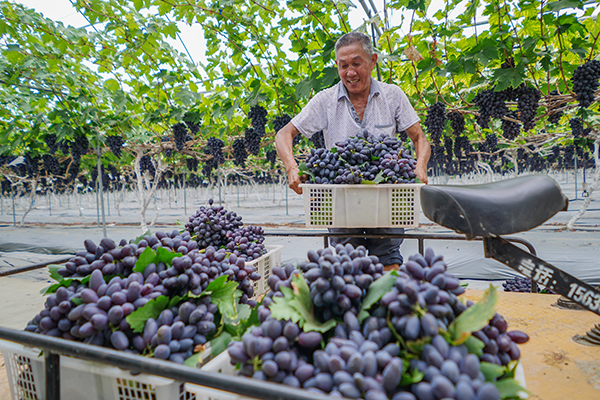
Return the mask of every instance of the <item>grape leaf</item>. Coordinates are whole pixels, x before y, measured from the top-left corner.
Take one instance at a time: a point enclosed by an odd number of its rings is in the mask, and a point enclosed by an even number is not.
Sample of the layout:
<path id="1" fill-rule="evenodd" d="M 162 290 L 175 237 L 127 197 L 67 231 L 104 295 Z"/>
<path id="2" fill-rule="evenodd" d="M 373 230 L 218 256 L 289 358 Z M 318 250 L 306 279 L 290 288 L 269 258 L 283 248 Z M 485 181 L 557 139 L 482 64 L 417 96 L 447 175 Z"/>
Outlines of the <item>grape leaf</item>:
<path id="1" fill-rule="evenodd" d="M 229 342 L 231 341 L 233 337 L 230 333 L 226 332 L 222 332 L 222 333 L 210 341 L 210 345 L 212 356 L 216 356 L 223 352 L 223 351 L 227 350 Z"/>
<path id="2" fill-rule="evenodd" d="M 481 340 L 471 335 L 470 335 L 464 343 L 467 348 L 469 353 L 474 354 L 480 357 L 483 353 L 482 349 L 486 346 L 485 345 Z"/>
<path id="3" fill-rule="evenodd" d="M 73 278 L 65 278 L 57 273 L 58 269 L 63 268 L 58 265 L 51 265 L 47 268 L 49 268 L 51 278 L 59 282 L 49 286 L 40 290 L 40 294 L 45 295 L 54 293 L 61 287 L 69 287 L 73 281 L 78 281 L 82 284 L 87 284 L 91 278 L 91 274 L 85 277 Z"/>
<path id="4" fill-rule="evenodd" d="M 303 162 L 299 164 L 299 176 L 306 175 L 310 176 L 310 177 L 314 178 L 314 176 L 308 167 L 306 163 L 307 162 Z"/>
<path id="5" fill-rule="evenodd" d="M 480 364 L 480 369 L 484 376 L 487 382 L 493 382 L 498 378 L 504 375 L 506 371 L 505 367 L 498 365 L 494 363 L 484 362 L 482 361 Z"/>
<path id="6" fill-rule="evenodd" d="M 236 320 L 238 317 L 237 306 L 236 306 L 238 297 L 236 295 L 237 286 L 238 286 L 237 282 L 233 281 L 226 282 L 228 277 L 227 275 L 223 275 L 210 283 L 209 284 L 204 292 L 200 295 L 210 295 L 212 304 L 216 304 L 221 314 L 225 317 L 232 321 Z"/>
<path id="7" fill-rule="evenodd" d="M 195 353 L 184 361 L 184 365 L 194 368 L 198 368 L 200 367 L 214 356 L 218 355 L 220 353 L 212 353 L 212 341 L 202 346 L 201 350 Z"/>
<path id="8" fill-rule="evenodd" d="M 497 388 L 500 394 L 501 399 L 512 398 L 520 398 L 519 395 L 521 393 L 525 393 L 531 395 L 531 393 L 520 385 L 516 380 L 511 378 L 506 378 L 508 379 L 503 379 L 493 382 Z"/>
<path id="9" fill-rule="evenodd" d="M 316 331 L 324 333 L 335 327 L 337 323 L 333 318 L 321 324 L 314 316 L 314 311 L 309 288 L 304 278 L 301 274 L 297 274 L 292 277 L 292 285 L 293 289 L 282 287 L 281 290 L 284 295 L 283 297 L 273 297 L 273 303 L 268 307 L 271 311 L 271 316 L 276 319 L 283 320 L 290 319 L 301 327 L 305 331 Z"/>
<path id="10" fill-rule="evenodd" d="M 494 315 L 496 306 L 498 299 L 498 293 L 494 287 L 490 285 L 479 302 L 468 308 L 462 313 L 449 325 L 448 330 L 454 343 L 457 345 L 465 342 L 471 333 L 479 330 L 486 326 Z"/>
<path id="11" fill-rule="evenodd" d="M 49 274 L 50 272 L 50 277 L 58 282 L 62 281 L 64 279 L 58 272 L 59 269 L 62 268 L 60 265 L 52 264 L 48 266 Z"/>
<path id="12" fill-rule="evenodd" d="M 55 284 L 49 286 L 40 290 L 40 294 L 45 295 L 54 293 L 62 286 L 67 287 L 71 286 L 70 285 L 71 280 L 61 280 L 61 281 Z"/>
<path id="13" fill-rule="evenodd" d="M 380 300 L 382 296 L 391 290 L 395 283 L 396 279 L 398 275 L 396 271 L 392 271 L 385 274 L 370 285 L 366 296 L 364 300 L 360 311 L 358 317 L 360 324 L 369 315 L 367 311 L 371 308 L 371 306 Z"/>
<path id="14" fill-rule="evenodd" d="M 423 377 L 424 377 L 424 373 L 419 371 L 418 369 L 414 368 L 409 372 L 407 363 L 409 362 L 405 359 L 404 367 L 405 371 L 403 374 L 401 379 L 400 386 L 404 387 L 414 383 L 418 383 L 418 382 L 422 381 Z"/>
<path id="15" fill-rule="evenodd" d="M 83 304 L 83 300 L 79 297 L 72 296 L 70 300 L 77 306 Z"/>
<path id="16" fill-rule="evenodd" d="M 167 306 L 169 302 L 169 298 L 166 296 L 159 296 L 158 298 L 151 300 L 142 307 L 136 310 L 126 317 L 126 320 L 135 334 L 143 332 L 146 321 L 150 318 L 157 318 L 160 314 Z"/>
<path id="17" fill-rule="evenodd" d="M 135 264 L 133 271 L 143 273 L 147 265 L 153 263 L 156 258 L 156 254 L 149 245 L 147 246 L 141 254 Z"/>
<path id="18" fill-rule="evenodd" d="M 171 308 L 178 305 L 183 301 L 184 301 L 188 300 L 189 296 L 186 294 L 182 295 L 184 296 L 172 296 L 168 304 L 167 308 Z"/>
<path id="19" fill-rule="evenodd" d="M 181 257 L 183 253 L 178 253 L 172 252 L 166 248 L 164 247 L 159 247 L 156 252 L 156 258 L 154 262 L 157 263 L 162 262 L 169 266 L 173 265 L 172 264 L 172 260 L 176 257 Z"/>
<path id="20" fill-rule="evenodd" d="M 140 236 L 136 238 L 131 242 L 135 244 L 137 244 L 136 245 L 148 235 L 148 236 L 151 235 L 151 231 L 149 230 L 148 230 Z"/>
<path id="21" fill-rule="evenodd" d="M 412 341 L 407 341 L 405 346 L 409 349 L 408 350 L 415 354 L 421 354 L 425 345 L 431 343 L 431 338 L 427 337 L 425 337 Z"/>
<path id="22" fill-rule="evenodd" d="M 172 252 L 168 249 L 163 247 L 159 247 L 155 253 L 151 247 L 147 246 L 137 260 L 133 271 L 143 273 L 145 269 L 149 264 L 154 263 L 164 262 L 168 266 L 172 266 L 172 260 L 176 257 L 182 256 L 182 253 L 176 253 Z"/>

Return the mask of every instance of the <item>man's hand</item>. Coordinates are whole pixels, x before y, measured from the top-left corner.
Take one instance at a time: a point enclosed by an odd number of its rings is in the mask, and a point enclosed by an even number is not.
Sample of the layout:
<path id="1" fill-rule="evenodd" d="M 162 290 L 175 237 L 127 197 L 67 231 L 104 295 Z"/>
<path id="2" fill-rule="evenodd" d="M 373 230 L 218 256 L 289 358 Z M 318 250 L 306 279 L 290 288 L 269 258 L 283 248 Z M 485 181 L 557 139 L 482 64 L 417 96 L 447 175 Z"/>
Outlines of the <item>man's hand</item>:
<path id="1" fill-rule="evenodd" d="M 417 164 L 416 169 L 415 167 L 415 172 L 417 176 L 417 177 L 422 183 L 427 184 L 428 182 L 426 171 L 426 167 L 422 165 Z"/>
<path id="2" fill-rule="evenodd" d="M 416 175 L 423 183 L 427 184 L 428 182 L 426 171 L 428 162 L 431 155 L 430 145 L 419 123 L 417 122 L 407 129 L 406 132 L 415 145 L 417 164 L 415 170 Z"/>
<path id="3" fill-rule="evenodd" d="M 291 167 L 288 171 L 288 177 L 289 187 L 293 190 L 298 194 L 302 194 L 302 189 L 299 185 L 307 180 L 307 176 L 305 175 L 299 175 L 299 170 L 297 166 L 293 166 L 295 167 Z"/>

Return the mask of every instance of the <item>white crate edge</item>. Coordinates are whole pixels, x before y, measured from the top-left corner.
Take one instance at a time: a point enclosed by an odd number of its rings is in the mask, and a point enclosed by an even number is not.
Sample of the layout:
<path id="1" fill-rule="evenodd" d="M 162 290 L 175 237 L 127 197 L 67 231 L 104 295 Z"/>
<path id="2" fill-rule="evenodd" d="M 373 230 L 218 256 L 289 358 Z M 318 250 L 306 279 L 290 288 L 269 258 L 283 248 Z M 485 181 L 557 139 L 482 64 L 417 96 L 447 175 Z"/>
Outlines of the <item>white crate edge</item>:
<path id="1" fill-rule="evenodd" d="M 378 184 L 374 185 L 362 184 L 301 184 L 303 191 L 303 198 L 306 227 L 315 228 L 415 228 L 419 226 L 420 206 L 420 188 L 425 185 L 419 182 L 412 184 Z M 311 205 L 317 201 L 309 196 L 310 190 L 324 190 L 332 193 L 330 203 L 324 205 L 331 213 L 321 218 L 324 223 L 312 222 L 311 217 Z M 392 197 L 393 189 L 414 189 L 414 196 L 411 202 L 405 204 L 406 208 L 394 208 L 395 201 Z M 360 193 L 359 203 L 367 203 L 369 208 L 364 208 L 360 210 L 350 209 L 349 198 L 345 196 L 347 191 L 351 191 L 355 194 Z M 407 223 L 398 222 L 401 217 L 395 214 L 405 212 L 412 207 L 411 217 Z M 358 223 L 352 219 L 369 222 Z M 363 215 L 367 211 L 370 216 Z"/>
<path id="2" fill-rule="evenodd" d="M 196 395 L 198 400 L 250 400 L 254 398 L 247 397 L 229 392 L 214 389 L 194 384 L 186 383 L 185 386 L 185 390 Z M 235 374 L 235 366 L 231 365 L 229 354 L 225 351 L 203 366 L 201 370 L 206 372 L 221 373 L 231 376 Z M 525 373 L 521 360 L 517 365 L 514 379 L 524 388 L 526 388 Z M 522 391 L 518 396 L 522 399 L 527 399 L 528 395 Z"/>
<path id="3" fill-rule="evenodd" d="M 182 383 L 170 379 L 152 375 L 144 374 L 133 375 L 128 371 L 119 368 L 62 355 L 60 362 L 61 370 L 69 370 L 79 377 L 83 376 L 87 378 L 85 384 L 91 384 L 96 386 L 77 387 L 78 382 L 69 381 L 70 373 L 61 373 L 61 394 L 68 393 L 67 399 L 75 399 L 72 394 L 85 393 L 87 399 L 109 400 L 119 398 L 118 389 L 124 385 L 130 389 L 135 390 L 128 384 L 130 380 L 138 384 L 152 386 L 156 400 L 167 400 L 179 398 L 179 389 Z M 13 371 L 9 363 L 13 356 L 21 356 L 29 358 L 36 390 L 42 399 L 45 388 L 44 357 L 39 349 L 0 339 L 0 350 L 3 354 L 12 398 L 17 399 L 18 388 L 14 387 L 16 380 L 12 374 L 19 371 Z M 120 386 L 116 379 L 121 379 Z M 152 391 L 146 388 L 145 392 Z"/>
<path id="4" fill-rule="evenodd" d="M 269 279 L 271 269 L 275 266 L 281 264 L 281 254 L 284 247 L 283 245 L 268 245 L 264 247 L 269 251 L 260 257 L 256 259 L 246 263 L 255 267 L 257 272 L 261 275 L 260 279 L 254 282 L 254 294 L 252 298 L 256 299 L 269 290 L 267 283 L 268 277 Z"/>

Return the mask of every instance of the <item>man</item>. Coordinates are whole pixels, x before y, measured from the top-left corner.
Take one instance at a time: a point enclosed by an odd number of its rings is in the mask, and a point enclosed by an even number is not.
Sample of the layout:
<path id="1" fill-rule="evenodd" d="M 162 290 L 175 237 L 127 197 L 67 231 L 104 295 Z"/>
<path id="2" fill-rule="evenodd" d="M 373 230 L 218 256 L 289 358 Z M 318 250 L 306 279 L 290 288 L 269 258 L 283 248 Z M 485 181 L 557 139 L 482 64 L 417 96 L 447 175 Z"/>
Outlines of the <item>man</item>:
<path id="1" fill-rule="evenodd" d="M 302 195 L 301 182 L 298 166 L 293 156 L 293 138 L 301 133 L 309 138 L 315 133 L 322 130 L 327 148 L 365 131 L 372 135 L 379 136 L 383 134 L 392 136 L 401 131 L 405 130 L 415 146 L 417 162 L 415 173 L 423 183 L 427 183 L 426 169 L 430 154 L 430 146 L 420 126 L 419 118 L 402 90 L 397 86 L 376 81 L 371 76 L 376 65 L 377 59 L 368 36 L 357 32 L 351 32 L 339 38 L 335 46 L 336 63 L 340 79 L 338 84 L 316 94 L 296 117 L 277 133 L 275 141 L 278 155 L 284 163 L 288 175 L 289 187 L 297 193 Z M 397 269 L 403 262 L 399 249 L 402 239 L 390 239 L 336 238 L 333 243 L 351 243 L 355 246 L 362 244 L 373 254 L 378 256 L 387 269 Z M 330 231 L 354 234 L 403 233 L 403 229 L 375 229 L 347 229 Z"/>

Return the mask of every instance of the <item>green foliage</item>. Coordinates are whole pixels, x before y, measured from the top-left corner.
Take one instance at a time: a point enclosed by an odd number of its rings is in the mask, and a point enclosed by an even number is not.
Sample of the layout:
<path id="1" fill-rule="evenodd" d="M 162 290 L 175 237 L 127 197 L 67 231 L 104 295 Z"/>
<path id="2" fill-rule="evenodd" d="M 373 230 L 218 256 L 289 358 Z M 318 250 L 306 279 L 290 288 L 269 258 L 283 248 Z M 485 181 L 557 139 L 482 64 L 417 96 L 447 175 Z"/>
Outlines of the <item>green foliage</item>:
<path id="1" fill-rule="evenodd" d="M 284 320 L 288 319 L 296 323 L 305 331 L 316 331 L 324 333 L 335 327 L 337 323 L 333 318 L 322 323 L 315 318 L 313 305 L 310 296 L 310 290 L 303 276 L 301 275 L 295 275 L 292 279 L 292 289 L 284 287 L 280 288 L 284 296 L 282 297 L 274 297 L 273 302 L 270 306 L 271 316 L 276 319 Z"/>
<path id="2" fill-rule="evenodd" d="M 497 302 L 499 297 L 495 288 L 491 284 L 479 302 L 470 307 L 458 316 L 448 327 L 448 332 L 452 340 L 456 344 L 462 344 L 467 340 L 471 333 L 480 330 L 488 324 L 490 319 L 494 316 Z"/>
<path id="3" fill-rule="evenodd" d="M 348 0 L 325 2 L 313 0 L 266 1 L 238 0 L 219 2 L 176 0 L 167 2 L 160 0 L 74 0 L 74 7 L 93 25 L 93 29 L 64 26 L 16 3 L 4 0 L 0 1 L 1 56 L 0 67 L 0 153 L 44 155 L 48 150 L 43 138 L 56 133 L 58 141 L 72 141 L 76 135 L 86 135 L 94 147 L 97 133 L 104 149 L 107 135 L 121 135 L 127 143 L 126 153 L 137 148 L 166 161 L 175 172 L 188 156 L 204 161 L 209 158 L 202 151 L 206 138 L 216 136 L 225 142 L 226 165 L 231 166 L 231 143 L 251 125 L 247 115 L 251 106 L 260 105 L 268 109 L 268 120 L 283 114 L 295 115 L 315 93 L 339 81 L 334 62 L 334 43 L 341 34 L 351 30 L 347 13 L 358 3 Z M 592 14 L 597 5 L 586 5 L 580 0 L 539 1 L 500 3 L 496 0 L 470 2 L 447 0 L 442 10 L 428 10 L 430 1 L 388 1 L 386 14 L 381 13 L 357 29 L 368 33 L 373 22 L 381 33 L 376 42 L 382 81 L 400 85 L 416 108 L 422 110 L 437 101 L 445 102 L 448 110 L 462 109 L 470 137 L 481 138 L 480 128 L 475 125 L 473 98 L 481 88 L 503 89 L 524 84 L 539 88 L 543 96 L 535 128 L 525 135 L 535 135 L 541 130 L 563 132 L 569 129 L 566 123 L 547 126 L 546 117 L 552 89 L 571 96 L 566 110 L 570 116 L 578 112 L 570 78 L 577 65 L 598 57 L 600 21 Z M 199 27 L 206 42 L 206 60 L 199 66 L 175 50 L 168 41 L 176 39 L 181 23 Z M 185 119 L 200 123 L 200 130 L 183 152 L 166 157 L 159 138 L 171 135 L 170 126 Z M 107 153 L 102 157 L 131 170 L 133 157 L 129 154 L 119 160 Z M 598 104 L 593 105 L 586 119 L 587 126 L 597 126 Z M 250 166 L 264 164 L 263 153 L 249 159 Z M 274 133 L 269 124 L 263 143 L 269 146 Z M 82 158 L 82 166 L 93 165 L 94 153 Z M 512 58 L 515 66 L 500 68 L 501 64 Z M 60 153 L 61 161 L 69 161 L 70 155 Z M 465 9 L 454 18 L 451 10 Z"/>

